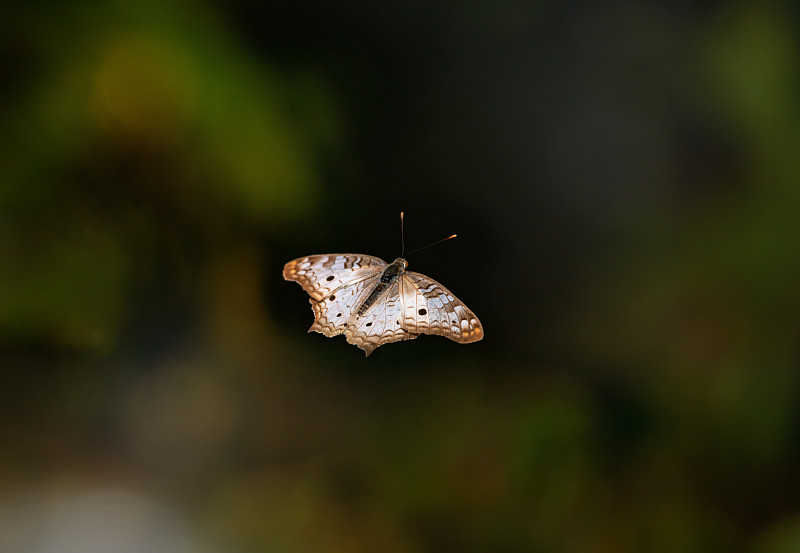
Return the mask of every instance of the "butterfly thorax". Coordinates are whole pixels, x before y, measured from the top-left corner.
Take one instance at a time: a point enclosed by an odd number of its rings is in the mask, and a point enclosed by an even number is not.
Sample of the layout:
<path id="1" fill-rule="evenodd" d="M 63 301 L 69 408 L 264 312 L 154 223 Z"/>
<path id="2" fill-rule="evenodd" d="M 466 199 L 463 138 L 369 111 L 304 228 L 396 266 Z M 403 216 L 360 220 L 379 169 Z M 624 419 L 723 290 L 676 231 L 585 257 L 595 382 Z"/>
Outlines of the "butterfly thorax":
<path id="1" fill-rule="evenodd" d="M 386 268 L 382 274 L 380 280 L 383 283 L 389 284 L 394 281 L 404 272 L 408 264 L 406 260 L 402 258 L 397 258 L 389 265 Z"/>
<path id="2" fill-rule="evenodd" d="M 361 316 L 374 304 L 384 291 L 387 288 L 399 278 L 405 271 L 408 264 L 406 260 L 402 258 L 398 258 L 388 265 L 381 275 L 379 282 L 375 287 L 367 298 L 359 307 L 357 311 L 357 315 Z"/>

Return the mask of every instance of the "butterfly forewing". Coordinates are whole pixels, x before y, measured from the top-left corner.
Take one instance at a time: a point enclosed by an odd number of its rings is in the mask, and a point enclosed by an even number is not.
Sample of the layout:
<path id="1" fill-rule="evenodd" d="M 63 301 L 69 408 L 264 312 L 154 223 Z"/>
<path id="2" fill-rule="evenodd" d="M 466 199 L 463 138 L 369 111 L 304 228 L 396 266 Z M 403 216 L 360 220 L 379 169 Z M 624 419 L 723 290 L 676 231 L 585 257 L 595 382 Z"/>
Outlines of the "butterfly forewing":
<path id="1" fill-rule="evenodd" d="M 435 280 L 419 273 L 406 271 L 400 281 L 401 291 L 399 295 L 403 302 L 403 324 L 410 333 L 441 335 L 461 343 L 469 343 L 482 339 L 483 331 L 481 323 L 472 311 L 446 288 Z"/>
<path id="2" fill-rule="evenodd" d="M 379 258 L 352 254 L 331 254 L 329 255 L 314 255 L 296 259 L 286 264 L 283 271 L 284 279 L 297 281 L 311 297 L 310 301 L 316 320 L 309 330 L 319 332 L 329 337 L 342 334 L 351 316 L 376 285 L 381 274 L 387 264 Z"/>
<path id="3" fill-rule="evenodd" d="M 320 301 L 342 288 L 373 278 L 378 278 L 387 265 L 382 259 L 372 256 L 352 254 L 327 254 L 325 255 L 314 255 L 296 259 L 286 264 L 283 270 L 284 279 L 298 282 L 309 295 L 316 301 Z"/>

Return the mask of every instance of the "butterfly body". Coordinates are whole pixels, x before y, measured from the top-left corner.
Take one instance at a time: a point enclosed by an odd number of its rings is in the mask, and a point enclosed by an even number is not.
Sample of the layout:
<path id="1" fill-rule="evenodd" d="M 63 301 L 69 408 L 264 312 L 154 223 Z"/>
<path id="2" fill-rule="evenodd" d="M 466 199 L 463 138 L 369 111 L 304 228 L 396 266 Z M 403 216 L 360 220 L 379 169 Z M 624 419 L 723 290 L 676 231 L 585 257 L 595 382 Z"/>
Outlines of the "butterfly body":
<path id="1" fill-rule="evenodd" d="M 381 275 L 378 283 L 364 302 L 357 311 L 357 315 L 363 315 L 375 302 L 389 285 L 393 284 L 404 272 L 408 264 L 405 259 L 397 258 L 392 264 L 388 265 Z"/>
<path id="2" fill-rule="evenodd" d="M 398 258 L 390 264 L 376 257 L 357 254 L 326 254 L 302 257 L 287 263 L 283 271 L 284 279 L 298 282 L 309 295 L 315 320 L 309 331 L 319 332 L 329 337 L 344 334 L 348 342 L 359 347 L 368 355 L 376 348 L 386 343 L 417 338 L 421 334 L 439 334 L 461 343 L 470 343 L 483 338 L 482 326 L 472 311 L 443 286 L 427 276 L 406 270 L 408 263 L 404 258 Z"/>

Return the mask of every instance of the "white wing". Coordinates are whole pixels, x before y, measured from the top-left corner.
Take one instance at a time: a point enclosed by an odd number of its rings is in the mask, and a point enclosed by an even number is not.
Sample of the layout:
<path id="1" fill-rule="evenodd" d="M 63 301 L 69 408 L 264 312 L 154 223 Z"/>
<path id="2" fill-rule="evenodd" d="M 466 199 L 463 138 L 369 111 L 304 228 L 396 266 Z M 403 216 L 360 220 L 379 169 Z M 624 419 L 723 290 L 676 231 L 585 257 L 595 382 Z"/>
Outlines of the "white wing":
<path id="1" fill-rule="evenodd" d="M 353 317 L 348 321 L 345 333 L 348 343 L 355 345 L 364 351 L 368 357 L 373 350 L 384 344 L 402 340 L 415 339 L 419 334 L 407 330 L 401 323 L 401 305 L 398 280 L 390 285 L 369 309 L 361 316 L 353 312 Z"/>
<path id="2" fill-rule="evenodd" d="M 367 297 L 376 284 L 387 263 L 377 257 L 355 254 L 326 254 L 308 256 L 291 261 L 284 266 L 283 275 L 285 279 L 298 282 L 309 295 L 316 320 L 308 330 L 319 332 L 329 337 L 342 334 L 355 311 Z"/>
<path id="3" fill-rule="evenodd" d="M 435 280 L 419 273 L 406 271 L 399 280 L 399 293 L 402 317 L 399 322 L 409 334 L 438 334 L 460 343 L 469 343 L 483 339 L 483 328 L 476 315 L 446 288 Z"/>

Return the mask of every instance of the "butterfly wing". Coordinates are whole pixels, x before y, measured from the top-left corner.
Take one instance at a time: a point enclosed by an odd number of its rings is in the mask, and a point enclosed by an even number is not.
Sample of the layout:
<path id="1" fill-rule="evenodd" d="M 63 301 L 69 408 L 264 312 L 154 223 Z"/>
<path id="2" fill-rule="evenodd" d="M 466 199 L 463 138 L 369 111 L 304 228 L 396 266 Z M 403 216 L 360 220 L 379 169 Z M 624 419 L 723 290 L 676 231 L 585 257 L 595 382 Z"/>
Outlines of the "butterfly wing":
<path id="1" fill-rule="evenodd" d="M 348 343 L 355 345 L 364 351 L 368 357 L 373 350 L 382 345 L 388 343 L 416 338 L 419 334 L 408 331 L 401 323 L 401 305 L 398 280 L 390 285 L 364 314 L 360 316 L 354 312 L 344 332 Z"/>
<path id="2" fill-rule="evenodd" d="M 377 257 L 355 254 L 327 254 L 308 256 L 296 259 L 286 264 L 283 270 L 284 279 L 298 282 L 309 295 L 315 320 L 309 330 L 319 332 L 329 337 L 341 334 L 355 311 L 367 297 L 376 284 L 387 263 Z"/>
<path id="3" fill-rule="evenodd" d="M 399 321 L 409 334 L 438 334 L 460 343 L 470 343 L 483 339 L 483 328 L 476 315 L 446 288 L 435 280 L 419 273 L 406 271 L 399 280 L 399 297 L 401 302 L 400 311 L 402 315 Z"/>
<path id="4" fill-rule="evenodd" d="M 382 272 L 388 264 L 380 258 L 371 256 L 355 254 L 325 254 L 307 256 L 290 261 L 284 266 L 283 273 L 284 279 L 298 282 L 313 300 L 320 301 L 334 292 L 340 289 L 368 279 Z"/>

